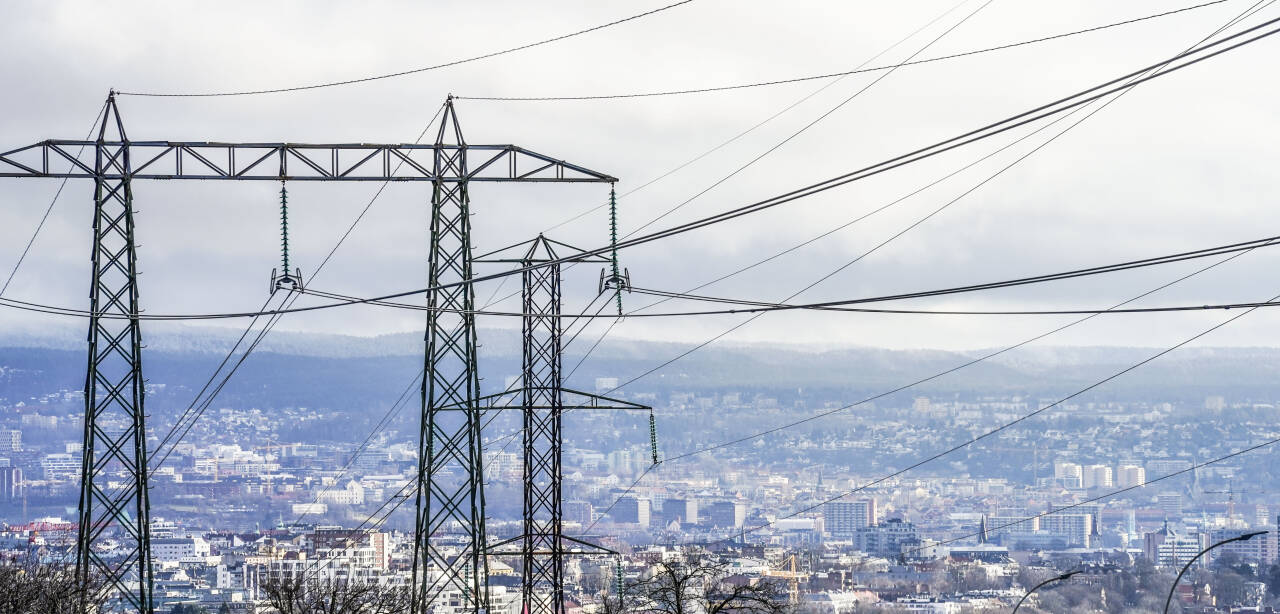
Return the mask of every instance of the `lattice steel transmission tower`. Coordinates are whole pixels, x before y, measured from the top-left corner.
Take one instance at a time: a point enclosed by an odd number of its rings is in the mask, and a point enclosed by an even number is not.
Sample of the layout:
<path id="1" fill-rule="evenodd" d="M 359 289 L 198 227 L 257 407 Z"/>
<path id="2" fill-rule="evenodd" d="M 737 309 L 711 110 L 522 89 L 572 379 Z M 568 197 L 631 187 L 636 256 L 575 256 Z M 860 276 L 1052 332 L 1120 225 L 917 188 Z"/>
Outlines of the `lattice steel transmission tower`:
<path id="1" fill-rule="evenodd" d="M 569 551 L 567 541 L 591 551 L 617 554 L 610 550 L 564 535 L 562 517 L 562 415 L 566 408 L 649 409 L 645 406 L 563 388 L 561 261 L 610 263 L 601 257 L 572 257 L 582 251 L 540 236 L 515 248 L 528 247 L 515 262 L 525 269 L 522 275 L 522 388 L 484 397 L 484 403 L 491 405 L 518 397 L 523 421 L 523 534 L 513 539 L 493 545 L 490 554 L 502 554 L 501 547 L 519 542 L 521 550 L 505 554 L 520 554 L 522 561 L 522 614 L 564 614 L 564 560 Z M 561 258 L 557 253 L 556 246 L 571 249 L 569 257 Z M 510 260 L 484 256 L 480 262 L 514 262 Z M 567 406 L 564 398 L 566 392 L 573 400 Z"/>
<path id="2" fill-rule="evenodd" d="M 130 150 L 124 127 L 113 94 L 107 100 L 94 148 L 94 208 L 91 287 L 81 485 L 79 502 L 76 577 L 84 587 L 90 575 L 101 576 L 108 591 L 130 608 L 147 614 L 153 610 L 146 438 L 139 313 Z M 90 546 L 111 527 L 124 554 L 97 552 Z M 121 486 L 109 489 L 107 476 L 118 476 Z M 113 131 L 118 137 L 108 142 L 107 136 Z"/>
<path id="3" fill-rule="evenodd" d="M 414 581 L 420 597 L 414 601 L 415 611 L 422 612 L 444 592 L 456 589 L 475 611 L 488 607 L 488 592 L 481 440 L 481 417 L 475 402 L 479 395 L 473 286 L 462 282 L 472 277 L 471 235 L 466 146 L 451 99 L 447 101 L 436 140 L 429 256 L 429 287 L 437 288 L 443 284 L 458 284 L 429 291 L 425 365 L 421 396 L 423 417 L 420 432 L 414 559 Z M 443 548 L 433 537 L 452 528 L 464 537 L 456 549 Z M 444 150 L 447 137 L 455 147 Z"/>
<path id="4" fill-rule="evenodd" d="M 324 182 L 432 182 L 430 276 L 433 286 L 471 277 L 468 183 L 473 182 L 617 182 L 613 177 L 514 145 L 466 145 L 450 98 L 447 102 L 441 129 L 434 144 L 250 142 L 145 140 L 133 142 L 126 137 L 113 92 L 108 98 L 97 140 L 49 139 L 0 153 L 0 177 L 93 179 L 95 183 L 92 287 L 77 572 L 82 581 L 91 573 L 103 573 L 121 605 L 145 614 L 153 611 L 144 413 L 132 190 L 133 180 L 319 181 Z M 467 608 L 478 614 L 486 594 L 483 570 L 483 493 L 480 475 L 474 317 L 433 313 L 428 323 L 425 363 L 431 372 L 425 383 L 419 481 L 421 486 L 415 552 L 415 612 L 425 612 L 448 586 L 463 588 Z M 475 302 L 470 283 L 428 292 L 432 306 L 469 309 Z M 107 558 L 91 548 L 110 529 L 123 538 L 125 554 Z M 471 554 L 449 555 L 440 542 L 452 531 Z M 94 151 L 94 161 L 86 163 L 75 153 L 78 147 Z M 123 486 L 108 490 L 107 476 Z M 461 469 L 460 480 L 448 478 L 454 469 Z"/>

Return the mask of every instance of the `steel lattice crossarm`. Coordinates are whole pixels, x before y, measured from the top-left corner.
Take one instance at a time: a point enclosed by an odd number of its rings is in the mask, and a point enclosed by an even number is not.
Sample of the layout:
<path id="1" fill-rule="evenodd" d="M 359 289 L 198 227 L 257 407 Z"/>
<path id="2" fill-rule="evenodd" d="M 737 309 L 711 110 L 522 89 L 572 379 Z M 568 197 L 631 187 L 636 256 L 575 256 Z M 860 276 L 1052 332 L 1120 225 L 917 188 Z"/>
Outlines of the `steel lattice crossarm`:
<path id="1" fill-rule="evenodd" d="M 623 400 L 565 388 L 559 388 L 563 395 L 572 395 L 556 406 L 535 404 L 529 405 L 522 403 L 522 395 L 526 392 L 526 388 L 518 388 L 480 397 L 477 402 L 484 410 L 552 409 L 575 410 L 579 409 L 622 410 L 650 410 L 651 406 L 631 402 Z"/>
<path id="2" fill-rule="evenodd" d="M 78 160 L 75 151 L 103 147 L 118 156 L 127 154 L 131 161 L 130 179 L 263 180 L 318 181 L 565 182 L 617 182 L 613 177 L 514 145 L 234 143 L 199 141 L 103 141 L 54 139 L 0 153 L 0 177 L 97 178 L 122 179 L 126 170 L 113 169 L 104 174 L 95 170 L 92 162 Z M 464 148 L 473 160 L 466 176 L 438 172 L 435 163 L 437 150 L 446 157 Z"/>

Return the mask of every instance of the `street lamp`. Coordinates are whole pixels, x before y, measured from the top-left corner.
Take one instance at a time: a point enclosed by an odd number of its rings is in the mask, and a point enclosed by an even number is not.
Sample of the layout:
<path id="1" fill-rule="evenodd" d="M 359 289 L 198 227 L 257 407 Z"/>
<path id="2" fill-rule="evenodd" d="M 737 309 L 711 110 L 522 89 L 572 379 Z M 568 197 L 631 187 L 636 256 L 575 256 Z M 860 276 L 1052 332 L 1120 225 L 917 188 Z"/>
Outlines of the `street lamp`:
<path id="1" fill-rule="evenodd" d="M 1224 540 L 1211 545 L 1203 550 L 1189 561 L 1185 565 L 1178 574 L 1170 589 L 1164 610 L 1165 614 L 1167 614 L 1177 585 L 1184 574 L 1192 565 L 1199 558 L 1208 552 L 1218 547 L 1228 543 L 1251 540 L 1251 538 L 1268 533 L 1268 531 L 1256 531 Z"/>
<path id="2" fill-rule="evenodd" d="M 1033 593 L 1037 590 L 1046 585 L 1054 582 L 1066 580 L 1075 575 L 1082 572 L 1079 570 L 1074 571 L 1070 571 L 1048 579 L 1036 585 L 1026 592 L 1023 596 L 1017 603 L 1010 614 L 1015 614 L 1025 600 Z"/>

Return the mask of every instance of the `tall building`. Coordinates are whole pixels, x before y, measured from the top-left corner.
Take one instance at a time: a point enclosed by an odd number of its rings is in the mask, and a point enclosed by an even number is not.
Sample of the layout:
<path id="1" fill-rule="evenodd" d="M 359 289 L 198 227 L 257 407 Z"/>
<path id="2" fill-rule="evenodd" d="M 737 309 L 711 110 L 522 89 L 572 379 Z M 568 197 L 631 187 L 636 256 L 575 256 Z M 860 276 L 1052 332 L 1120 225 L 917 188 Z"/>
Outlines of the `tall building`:
<path id="1" fill-rule="evenodd" d="M 1146 475 L 1145 470 L 1142 466 L 1129 464 L 1125 464 L 1118 467 L 1116 476 L 1117 485 L 1121 488 L 1128 488 L 1143 485 L 1146 481 Z"/>
<path id="2" fill-rule="evenodd" d="M 1062 486 L 1068 488 L 1079 488 L 1083 487 L 1083 473 L 1082 468 L 1079 464 L 1066 461 L 1056 461 L 1054 464 L 1054 479 Z"/>
<path id="3" fill-rule="evenodd" d="M 22 451 L 22 431 L 18 430 L 0 429 L 0 453 L 9 453 Z"/>
<path id="4" fill-rule="evenodd" d="M 883 523 L 861 528 L 854 534 L 854 546 L 857 550 L 885 558 L 891 558 L 908 553 L 914 548 L 918 547 L 921 543 L 917 529 L 912 523 L 897 519 L 891 519 Z"/>
<path id="5" fill-rule="evenodd" d="M 589 525 L 595 520 L 593 516 L 594 511 L 593 507 L 589 502 L 581 500 L 569 500 L 562 503 L 562 517 L 565 522 L 569 522 L 578 523 L 584 526 Z"/>
<path id="6" fill-rule="evenodd" d="M 1144 556 L 1155 565 L 1167 567 L 1181 567 L 1201 552 L 1208 542 L 1202 534 L 1184 535 L 1177 534 L 1166 522 L 1162 528 L 1156 532 L 1144 534 Z M 1201 565 L 1205 562 L 1203 558 L 1197 563 Z"/>
<path id="7" fill-rule="evenodd" d="M 1181 494 L 1174 492 L 1160 493 L 1157 497 L 1158 506 L 1167 518 L 1178 519 L 1182 517 L 1182 498 Z"/>
<path id="8" fill-rule="evenodd" d="M 1216 548 L 1208 553 L 1212 560 L 1216 560 L 1220 557 L 1230 554 L 1242 561 L 1264 563 L 1269 560 L 1268 554 L 1270 549 L 1265 534 L 1248 540 L 1228 543 Z M 1209 533 L 1208 543 L 1215 543 L 1242 535 L 1253 531 L 1253 529 L 1215 529 Z"/>
<path id="9" fill-rule="evenodd" d="M 21 499 L 23 491 L 23 483 L 22 472 L 19 467 L 0 467 L 0 502 L 9 502 Z"/>
<path id="10" fill-rule="evenodd" d="M 1084 488 L 1110 488 L 1114 486 L 1113 475 L 1112 468 L 1108 465 L 1096 464 L 1086 466 L 1082 468 L 1082 484 Z"/>
<path id="11" fill-rule="evenodd" d="M 1063 536 L 1068 547 L 1089 547 L 1091 543 L 1091 537 L 1093 533 L 1093 518 L 1092 514 L 1076 513 L 1051 513 L 1040 518 L 1040 529 L 1052 533 Z"/>
<path id="12" fill-rule="evenodd" d="M 719 501 L 711 503 L 708 507 L 707 521 L 714 527 L 721 528 L 740 528 L 745 524 L 746 510 L 745 503 L 734 501 Z"/>
<path id="13" fill-rule="evenodd" d="M 1040 530 L 1039 517 L 1026 518 L 1025 515 L 1020 514 L 1015 516 L 991 516 L 986 518 L 986 538 L 990 541 L 997 541 L 1001 543 L 1004 537 L 1011 534 L 1018 534 L 1033 533 Z"/>
<path id="14" fill-rule="evenodd" d="M 631 450 L 624 449 L 610 452 L 607 457 L 607 463 L 608 471 L 612 473 L 625 474 L 632 474 L 635 470 L 635 465 L 636 461 Z"/>
<path id="15" fill-rule="evenodd" d="M 638 524 L 643 527 L 648 527 L 650 523 L 650 499 L 628 496 L 619 499 L 614 508 L 612 515 L 615 522 L 622 523 L 631 523 Z"/>
<path id="16" fill-rule="evenodd" d="M 858 529 L 877 524 L 878 519 L 875 499 L 869 499 L 858 501 L 833 501 L 823 504 L 823 515 L 825 530 L 832 535 L 842 537 L 851 537 Z"/>
<path id="17" fill-rule="evenodd" d="M 696 525 L 699 521 L 698 499 L 690 498 L 667 498 L 663 504 L 662 517 L 664 524 L 669 524 L 676 521 L 682 525 Z"/>

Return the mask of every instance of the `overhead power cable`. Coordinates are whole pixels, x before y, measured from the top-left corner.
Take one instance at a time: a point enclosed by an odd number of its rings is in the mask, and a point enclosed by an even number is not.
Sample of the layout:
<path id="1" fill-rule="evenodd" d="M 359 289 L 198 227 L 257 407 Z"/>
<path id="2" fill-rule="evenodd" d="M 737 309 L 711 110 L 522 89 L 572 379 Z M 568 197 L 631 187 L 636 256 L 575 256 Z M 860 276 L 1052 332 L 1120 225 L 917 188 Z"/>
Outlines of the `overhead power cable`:
<path id="1" fill-rule="evenodd" d="M 812 310 L 866 313 L 985 315 L 1058 315 L 1074 313 L 1138 313 L 1235 308 L 1266 305 L 1242 302 L 1139 308 L 1123 310 L 1065 309 L 1029 310 L 964 310 L 856 309 L 850 306 L 988 291 L 1127 271 L 1280 245 L 1280 235 L 1264 238 L 1160 256 L 1041 275 L 904 293 L 805 303 L 774 302 L 711 296 L 633 287 L 632 292 L 671 299 L 687 300 L 743 306 L 733 309 L 644 313 L 629 313 L 625 317 L 681 317 L 753 313 L 790 310 Z M 357 305 L 371 305 L 406 310 L 464 313 L 460 310 L 358 297 L 307 288 L 299 292 L 341 302 L 302 307 L 234 313 L 210 314 L 137 314 L 138 319 L 168 321 L 257 317 Z M 0 298 L 0 306 L 85 318 L 91 314 L 87 311 Z M 524 317 L 531 314 L 486 309 L 482 307 L 465 313 L 483 316 Z M 616 318 L 611 314 L 603 314 L 598 310 L 594 313 L 563 314 L 558 317 L 571 320 Z M 119 318 L 133 318 L 131 314 L 115 314 Z"/>
<path id="2" fill-rule="evenodd" d="M 1257 308 L 1251 308 L 1200 331 L 1172 345 L 1081 388 L 1061 398 L 970 439 L 917 461 L 901 469 L 787 515 L 744 531 L 753 532 L 766 528 L 779 520 L 791 517 L 817 509 L 826 503 L 841 499 L 890 480 L 979 442 L 1044 413 L 1068 401 L 1104 385 L 1195 341 L 1253 312 Z M 695 456 L 767 435 L 847 409 L 853 405 L 815 415 L 808 418 L 732 440 L 712 445 L 665 459 L 664 464 Z M 858 405 L 905 389 L 916 383 L 888 392 L 853 404 Z M 649 471 L 645 471 L 628 490 L 633 489 Z M 1280 301 L 1280 295 L 1274 295 L 1267 302 Z M 984 359 L 994 355 L 989 353 Z M 970 361 L 966 366 L 977 361 Z"/>
<path id="3" fill-rule="evenodd" d="M 292 92 L 318 89 L 376 81 L 426 72 L 492 58 L 553 43 L 604 29 L 655 14 L 687 4 L 694 0 L 683 0 L 671 4 L 595 26 L 546 39 L 479 55 L 428 66 L 378 75 L 288 87 L 212 92 L 172 92 L 118 91 L 119 95 L 151 97 L 217 97 L 240 96 Z"/>
<path id="4" fill-rule="evenodd" d="M 628 238 L 684 207 L 760 161 L 872 88 L 894 71 L 890 70 L 867 84 L 785 138 L 718 179 L 696 193 L 640 226 L 625 234 L 623 238 Z M 619 198 L 626 198 L 643 189 L 700 160 L 759 128 L 842 81 L 847 77 L 842 76 L 832 80 L 729 139 L 644 183 L 622 194 Z M 945 10 L 900 39 L 859 64 L 857 68 L 861 68 L 877 60 L 937 23 L 970 1 L 961 0 L 950 8 Z M 961 20 L 911 54 L 908 59 L 916 57 L 989 4 L 989 0 Z M 611 206 L 612 200 L 581 212 L 545 230 L 544 234 L 607 206 Z M 518 293 L 514 292 L 501 299 L 505 301 Z M 596 343 L 602 341 L 609 334 L 607 330 Z M 567 264 L 566 271 L 579 263 Z"/>
<path id="5" fill-rule="evenodd" d="M 617 249 L 623 249 L 671 237 L 794 201 L 915 162 L 985 139 L 1029 123 L 1064 112 L 1214 57 L 1276 34 L 1280 27 L 1265 29 L 1280 23 L 1279 17 L 1215 42 L 1198 46 L 1166 61 L 1048 104 L 969 132 L 885 161 L 777 196 L 642 236 L 618 242 Z M 588 257 L 608 254 L 614 247 L 608 245 L 572 255 L 426 288 L 411 290 L 375 297 L 367 300 L 386 300 L 487 281 Z M 1132 80 L 1119 86 L 1114 84 L 1127 78 Z M 1143 76 L 1137 76 L 1150 69 L 1155 71 Z M 1186 60 L 1175 66 L 1167 66 L 1180 60 Z M 1206 52 L 1221 45 L 1210 54 Z"/>
<path id="6" fill-rule="evenodd" d="M 753 528 L 745 532 L 753 532 L 771 525 L 779 520 L 818 509 L 825 504 L 856 493 L 897 477 L 987 438 L 1034 417 L 1120 377 L 1205 336 L 1253 312 L 1253 309 L 1248 309 L 1187 338 L 1173 345 L 1101 379 L 1038 409 L 988 431 L 976 437 L 916 462 L 902 469 L 888 474 L 811 506 Z M 1271 297 L 1270 301 L 1275 301 L 1280 298 L 1280 294 Z"/>
<path id="7" fill-rule="evenodd" d="M 64 177 L 60 183 L 55 193 L 36 226 L 34 230 L 0 289 L 0 298 L 6 292 L 45 225 L 69 178 Z M 92 136 L 103 116 L 107 105 L 105 101 L 96 115 L 89 131 L 84 140 L 88 141 Z M 74 158 L 78 161 L 86 146 L 81 144 Z"/>
<path id="8" fill-rule="evenodd" d="M 418 490 L 416 480 L 409 478 L 398 490 L 385 500 L 350 532 L 357 533 L 369 530 L 375 530 L 388 520 L 405 502 L 416 496 Z M 384 417 L 380 426 L 376 426 L 366 439 L 366 443 L 390 422 Z M 316 571 L 317 559 L 303 573 L 304 580 Z M 572 334 L 565 343 L 566 348 L 572 344 L 582 330 Z M 604 295 L 599 295 L 581 312 L 585 314 L 591 306 Z M 508 444 L 524 430 L 522 429 L 507 437 Z M 504 390 L 508 393 L 513 391 L 517 382 L 514 382 Z M 307 514 L 302 514 L 293 523 L 298 525 Z M 351 465 L 350 461 L 340 475 L 344 475 Z M 571 330 L 576 321 L 571 321 L 566 329 Z M 608 306 L 609 302 L 605 301 L 601 303 L 601 309 Z M 485 429 L 492 422 L 493 417 L 484 425 Z M 409 384 L 410 388 L 417 382 L 416 378 Z M 389 413 L 393 419 L 398 410 Z M 492 445 L 485 446 L 485 449 L 491 449 Z M 423 370 L 417 377 L 422 377 Z M 362 443 L 361 450 L 366 445 Z M 501 449 L 506 450 L 506 445 Z"/>
<path id="9" fill-rule="evenodd" d="M 678 165 L 619 195 L 618 199 L 624 199 L 646 188 L 699 161 L 746 136 L 842 81 L 845 77 L 838 77 L 806 94 L 744 130 Z M 866 60 L 857 67 L 861 68 L 888 53 L 964 5 L 969 0 L 962 0 L 955 5 L 939 14 L 913 31 Z M 582 211 L 542 231 L 545 234 L 608 206 L 608 201 Z"/>
<path id="10" fill-rule="evenodd" d="M 397 399 L 356 448 L 347 462 L 340 471 L 332 485 L 321 490 L 313 500 L 317 503 L 332 488 L 338 486 L 338 482 L 345 477 L 356 460 L 367 448 L 370 442 L 396 418 L 409 398 L 409 394 L 419 383 L 426 372 L 424 366 L 411 380 Z M 309 515 L 310 510 L 294 518 L 293 525 L 299 525 L 304 518 Z M 504 393 L 512 393 L 519 379 L 508 385 Z M 498 412 L 482 426 L 482 431 L 497 417 Z M 576 332 L 564 345 L 568 347 L 576 337 Z M 565 328 L 571 330 L 576 321 L 570 322 Z M 584 309 L 584 313 L 591 308 L 591 303 Z M 486 306 L 492 303 L 493 297 L 491 296 Z M 599 295 L 592 303 L 599 299 Z"/>
<path id="11" fill-rule="evenodd" d="M 861 67 L 845 71 L 723 86 L 625 93 L 546 96 L 476 96 L 460 95 L 454 97 L 461 100 L 494 101 L 578 101 L 644 98 L 729 91 L 796 83 L 890 70 L 910 66 L 932 63 L 1025 46 L 1157 19 L 1223 3 L 1228 0 L 1212 1 L 1154 14 L 1033 39 L 918 60 L 908 60 L 900 63 L 866 68 Z"/>
<path id="12" fill-rule="evenodd" d="M 691 452 L 668 458 L 665 463 L 732 446 L 844 412 L 855 407 L 887 397 L 957 372 L 1028 345 L 1098 317 L 1096 314 L 1080 318 L 1018 342 L 973 358 L 955 366 L 848 404 L 750 434 L 703 447 Z M 1220 260 L 1132 297 L 1113 306 L 1118 309 L 1231 261 L 1251 251 L 1247 250 L 1230 254 Z M 620 498 L 633 490 L 656 465 L 647 469 L 613 502 L 614 506 Z"/>
<path id="13" fill-rule="evenodd" d="M 1014 345 L 994 353 L 983 356 L 962 365 L 956 368 L 916 382 L 907 386 L 909 387 L 940 376 L 966 367 L 989 358 L 1011 350 L 1044 337 L 1066 329 L 1088 320 L 1097 315 L 1090 315 L 1080 319 L 1019 344 Z M 1201 40 L 1190 48 L 1194 48 L 1227 30 L 1229 28 L 1240 22 L 1273 3 L 1276 0 L 1268 0 L 1264 6 L 1262 0 L 1260 0 L 1253 5 Z M 690 350 L 683 353 L 655 368 L 649 370 L 637 377 L 633 378 L 621 386 L 615 387 L 613 390 L 620 388 L 648 375 L 667 365 L 688 355 L 695 351 L 704 347 L 755 319 L 758 315 L 750 319 L 733 327 L 728 330 L 713 337 L 702 343 Z M 1235 254 L 1181 278 L 1119 304 L 1117 308 L 1140 299 L 1155 292 L 1212 268 L 1231 260 L 1252 250 L 1247 250 Z M 1126 89 L 1117 96 L 1109 100 L 1099 108 L 1095 109 L 1079 120 L 1049 140 L 1050 142 L 1094 115 L 1095 114 L 1113 103 L 1130 90 Z M 632 491 L 639 482 L 653 469 L 658 465 L 653 465 L 648 468 L 616 499 L 608 508 L 611 509 L 621 497 Z M 851 405 L 808 418 L 784 426 L 781 428 L 787 428 L 839 411 L 853 407 Z M 905 230 L 890 238 L 889 241 L 916 226 L 936 213 L 939 209 L 928 215 L 910 226 Z M 726 442 L 726 446 L 753 438 L 755 436 Z M 1130 82 L 1130 85 L 1136 84 L 1138 79 L 1144 75 L 1135 75 Z M 1167 64 L 1159 66 L 1152 69 L 1148 74 L 1152 74 L 1156 71 L 1163 69 Z M 878 396 L 862 401 L 864 402 L 878 398 Z M 1037 150 L 1047 144 L 1047 142 L 1036 148 Z M 888 242 L 888 241 L 881 243 L 876 249 Z M 855 262 L 863 256 L 859 256 L 859 258 L 849 263 Z M 827 276 L 828 277 L 841 269 L 839 269 Z M 1010 168 L 1006 166 L 1001 172 Z M 942 208 L 950 206 L 950 202 Z M 768 432 L 773 432 L 772 428 L 764 434 Z M 1025 155 L 1020 159 L 1026 159 Z M 990 180 L 990 177 L 982 183 Z M 890 392 L 896 392 L 901 389 Z M 704 286 L 710 284 L 702 284 Z M 953 199 L 952 203 L 956 202 Z M 594 521 L 591 526 L 594 526 Z M 965 194 L 973 191 L 971 190 Z"/>
<path id="14" fill-rule="evenodd" d="M 1081 92 L 921 149 L 778 196 L 643 236 L 618 242 L 617 248 L 631 247 L 712 225 L 799 199 L 948 151 L 995 135 L 1035 120 L 1067 111 L 1114 93 L 1125 91 L 1140 84 L 1275 34 L 1280 28 L 1264 29 L 1280 21 L 1276 18 L 1215 42 L 1196 46 L 1160 64 L 1156 64 Z M 611 251 L 612 246 L 604 246 L 578 254 L 440 285 L 375 297 L 368 300 L 386 300 L 495 279 L 578 259 L 585 256 L 603 255 Z M 1236 43 L 1205 54 L 1209 50 L 1232 41 Z M 1127 78 L 1131 80 L 1119 86 L 1114 85 Z M 1180 60 L 1188 60 L 1176 66 L 1169 66 Z M 1078 99 L 1083 95 L 1101 91 L 1097 94 Z M 1203 55 L 1192 59 L 1186 59 L 1198 53 Z"/>
<path id="15" fill-rule="evenodd" d="M 898 68 L 891 68 L 871 81 L 771 147 L 687 199 L 670 208 L 624 235 L 624 239 L 630 238 L 682 208 L 744 171 L 785 145 L 803 134 L 877 85 L 895 72 Z M 913 58 L 927 50 L 957 29 L 990 5 L 993 0 L 987 0 L 955 23 L 949 26 L 910 55 L 908 59 Z"/>
<path id="16" fill-rule="evenodd" d="M 1174 58 L 1163 64 L 1152 66 L 1145 72 L 1131 74 L 1115 96 L 1106 100 L 1098 107 L 1090 111 L 1086 115 L 976 184 L 958 196 L 930 212 L 853 259 L 787 297 L 783 302 L 791 300 L 849 267 L 904 235 L 1030 157 L 1129 92 L 1132 87 L 1167 69 L 1170 63 L 1201 45 L 1235 23 L 1251 14 L 1256 9 L 1255 5 Z M 630 379 L 613 389 L 613 391 L 631 384 L 709 345 L 758 319 L 765 312 L 760 312 L 748 319 L 733 326 L 686 351 Z M 1097 98 L 1072 110 L 1068 114 L 1053 121 L 1050 125 L 1066 119 L 1104 98 Z M 877 213 L 901 201 L 900 199 L 872 212 Z M 1032 134 L 1048 127 L 1043 126 Z"/>

